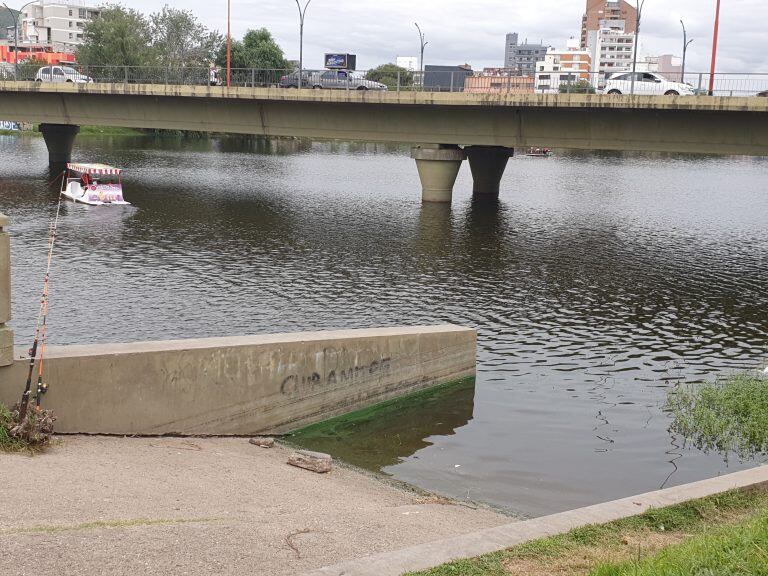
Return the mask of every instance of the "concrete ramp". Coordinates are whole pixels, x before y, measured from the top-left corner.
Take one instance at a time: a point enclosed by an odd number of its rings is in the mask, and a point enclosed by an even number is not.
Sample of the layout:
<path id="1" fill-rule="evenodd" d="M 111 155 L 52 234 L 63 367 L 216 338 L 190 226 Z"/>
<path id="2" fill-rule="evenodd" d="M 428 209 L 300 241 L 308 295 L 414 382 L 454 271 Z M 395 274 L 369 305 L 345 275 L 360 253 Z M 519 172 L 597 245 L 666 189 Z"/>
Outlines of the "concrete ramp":
<path id="1" fill-rule="evenodd" d="M 427 388 L 476 375 L 476 331 L 445 324 L 441 326 L 334 331 L 123 344 L 49 347 L 46 353 L 46 381 L 51 385 L 43 405 L 54 410 L 58 419 L 56 429 L 62 433 L 161 435 L 233 435 L 278 434 Z M 0 402 L 12 406 L 21 395 L 29 361 L 18 348 L 14 365 L 0 369 Z"/>

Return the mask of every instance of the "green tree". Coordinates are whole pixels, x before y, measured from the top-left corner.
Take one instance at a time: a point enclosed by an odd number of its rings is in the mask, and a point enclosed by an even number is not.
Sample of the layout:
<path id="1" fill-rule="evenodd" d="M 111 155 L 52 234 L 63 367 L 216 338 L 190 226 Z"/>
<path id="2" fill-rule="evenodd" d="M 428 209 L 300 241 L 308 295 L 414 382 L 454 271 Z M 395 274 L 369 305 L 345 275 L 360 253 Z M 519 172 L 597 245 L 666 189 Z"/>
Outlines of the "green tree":
<path id="1" fill-rule="evenodd" d="M 245 35 L 242 41 L 233 41 L 231 49 L 232 56 L 231 63 L 232 68 L 272 70 L 284 70 L 290 67 L 285 57 L 283 51 L 266 28 L 255 30 L 249 30 Z M 226 44 L 220 48 L 216 61 L 217 65 L 223 68 L 226 64 Z"/>
<path id="2" fill-rule="evenodd" d="M 191 11 L 172 8 L 166 5 L 158 12 L 151 14 L 149 18 L 149 25 L 152 47 L 159 65 L 165 67 L 193 67 L 206 68 L 213 61 L 223 42 L 223 38 L 218 32 L 212 31 L 200 23 Z"/>
<path id="3" fill-rule="evenodd" d="M 575 82 L 565 83 L 561 83 L 559 87 L 559 93 L 572 93 L 591 94 L 595 94 L 596 90 L 589 81 L 582 79 Z"/>
<path id="4" fill-rule="evenodd" d="M 100 17 L 86 23 L 83 33 L 83 44 L 79 46 L 76 55 L 77 61 L 86 66 L 144 66 L 153 64 L 155 60 L 151 44 L 151 37 L 147 20 L 140 12 L 118 5 L 110 5 L 103 9 Z"/>
<path id="5" fill-rule="evenodd" d="M 398 76 L 400 77 L 399 84 L 402 87 L 412 86 L 414 81 L 414 77 L 413 73 L 404 68 L 398 66 L 392 63 L 388 63 L 371 70 L 366 73 L 365 78 L 369 80 L 382 83 L 386 85 L 391 89 L 398 87 Z"/>

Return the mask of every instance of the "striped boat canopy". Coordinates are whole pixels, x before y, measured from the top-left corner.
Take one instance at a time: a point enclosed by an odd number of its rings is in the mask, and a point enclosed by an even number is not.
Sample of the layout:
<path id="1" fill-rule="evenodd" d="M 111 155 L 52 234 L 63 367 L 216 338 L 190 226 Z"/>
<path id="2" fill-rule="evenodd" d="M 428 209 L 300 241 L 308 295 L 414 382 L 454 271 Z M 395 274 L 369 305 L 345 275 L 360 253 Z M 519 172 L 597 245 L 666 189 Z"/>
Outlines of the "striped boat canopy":
<path id="1" fill-rule="evenodd" d="M 86 173 L 92 175 L 121 175 L 122 169 L 102 164 L 80 164 L 68 163 L 67 167 L 69 170 L 83 174 Z"/>

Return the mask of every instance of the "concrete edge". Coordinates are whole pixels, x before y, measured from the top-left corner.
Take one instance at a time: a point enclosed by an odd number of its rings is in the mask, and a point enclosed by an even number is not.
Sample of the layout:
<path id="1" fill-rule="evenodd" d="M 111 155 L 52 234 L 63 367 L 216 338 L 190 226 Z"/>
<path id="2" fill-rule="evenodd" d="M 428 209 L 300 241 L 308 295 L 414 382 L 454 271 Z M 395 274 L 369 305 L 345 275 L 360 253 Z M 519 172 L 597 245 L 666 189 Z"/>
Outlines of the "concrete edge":
<path id="1" fill-rule="evenodd" d="M 641 514 L 651 508 L 665 507 L 737 489 L 768 485 L 768 465 L 757 468 L 679 486 L 521 522 L 517 522 L 399 550 L 365 557 L 307 572 L 305 576 L 399 576 L 405 572 L 425 570 L 460 559 L 471 558 L 503 550 L 522 543 L 563 533 L 582 526 L 605 523 Z"/>
<path id="2" fill-rule="evenodd" d="M 221 337 L 180 340 L 154 341 L 57 346 L 46 347 L 47 358 L 64 358 L 78 356 L 95 356 L 174 351 L 184 351 L 228 347 L 233 348 L 269 344 L 340 340 L 352 338 L 362 339 L 396 335 L 420 335 L 450 332 L 475 332 L 475 329 L 451 324 L 441 325 L 396 327 L 325 331 L 316 331 Z M 18 360 L 27 358 L 28 348 L 16 347 L 15 356 Z"/>
<path id="3" fill-rule="evenodd" d="M 122 95 L 156 97 L 187 97 L 241 99 L 262 101 L 297 102 L 347 103 L 424 106 L 431 105 L 534 107 L 553 108 L 615 108 L 638 109 L 701 110 L 721 112 L 768 112 L 768 99 L 755 97 L 713 96 L 668 96 L 660 95 L 646 96 L 587 94 L 519 94 L 497 93 L 393 91 L 319 90 L 288 90 L 277 88 L 262 88 L 191 86 L 148 84 L 101 83 L 89 84 L 43 84 L 32 82 L 0 81 L 0 92 L 13 92 L 59 94 Z"/>

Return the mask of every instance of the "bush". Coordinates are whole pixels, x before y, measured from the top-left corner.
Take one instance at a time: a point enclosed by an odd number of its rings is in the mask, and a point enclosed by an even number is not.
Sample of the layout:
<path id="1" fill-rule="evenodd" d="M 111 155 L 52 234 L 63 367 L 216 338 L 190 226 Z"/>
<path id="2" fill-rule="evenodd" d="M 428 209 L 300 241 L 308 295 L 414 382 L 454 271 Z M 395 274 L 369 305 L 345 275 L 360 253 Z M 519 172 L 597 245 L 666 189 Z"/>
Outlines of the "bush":
<path id="1" fill-rule="evenodd" d="M 13 452 L 29 451 L 33 452 L 40 451 L 50 444 L 55 418 L 51 411 L 36 409 L 35 405 L 30 406 L 23 420 L 20 419 L 19 406 L 15 406 L 13 410 L 9 410 L 6 406 L 0 403 L 0 451 Z"/>
<path id="2" fill-rule="evenodd" d="M 576 82 L 565 83 L 560 85 L 559 90 L 560 93 L 574 93 L 591 94 L 595 94 L 596 92 L 595 88 L 586 80 L 581 79 Z"/>

